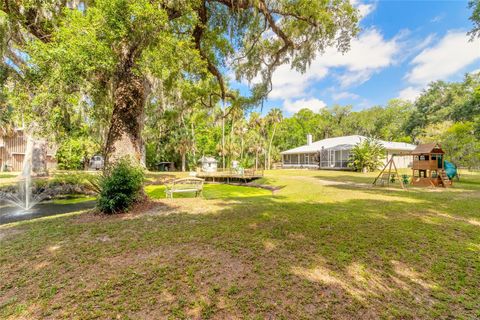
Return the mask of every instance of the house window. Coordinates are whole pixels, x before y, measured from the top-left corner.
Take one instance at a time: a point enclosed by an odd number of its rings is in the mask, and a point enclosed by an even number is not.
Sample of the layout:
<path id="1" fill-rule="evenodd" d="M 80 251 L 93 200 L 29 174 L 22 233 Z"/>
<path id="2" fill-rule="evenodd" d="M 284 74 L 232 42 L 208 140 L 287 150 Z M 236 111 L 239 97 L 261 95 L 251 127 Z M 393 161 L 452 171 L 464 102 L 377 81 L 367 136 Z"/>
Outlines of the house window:
<path id="1" fill-rule="evenodd" d="M 309 155 L 307 154 L 305 154 L 305 164 L 309 164 Z"/>

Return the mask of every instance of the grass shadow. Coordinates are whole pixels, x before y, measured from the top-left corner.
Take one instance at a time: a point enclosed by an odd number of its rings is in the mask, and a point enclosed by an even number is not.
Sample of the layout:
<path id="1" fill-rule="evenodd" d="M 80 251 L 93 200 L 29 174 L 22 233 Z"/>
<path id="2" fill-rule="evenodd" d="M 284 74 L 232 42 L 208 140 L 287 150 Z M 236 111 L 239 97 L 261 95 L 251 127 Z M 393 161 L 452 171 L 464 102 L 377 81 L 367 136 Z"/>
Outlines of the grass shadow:
<path id="1" fill-rule="evenodd" d="M 288 318 L 294 315 L 299 318 L 338 318 L 342 319 L 405 318 L 435 319 L 440 317 L 475 318 L 479 304 L 480 260 L 480 234 L 477 226 L 450 219 L 425 220 L 417 214 L 434 207 L 436 202 L 425 192 L 396 191 L 374 188 L 359 189 L 349 184 L 322 186 L 299 181 L 297 187 L 289 185 L 277 195 L 230 196 L 213 200 L 197 199 L 159 200 L 167 206 L 176 207 L 173 214 L 141 214 L 135 219 L 115 219 L 93 223 L 73 223 L 77 217 L 60 217 L 20 226 L 23 232 L 2 241 L 0 249 L 0 274 L 4 280 L 0 290 L 0 315 L 4 317 L 98 317 L 113 318 L 118 315 L 134 318 L 224 318 L 233 317 Z M 197 215 L 194 208 L 213 204 L 217 208 Z M 463 199 L 463 205 L 476 204 L 478 199 Z M 323 201 L 322 194 L 332 195 L 331 201 Z M 188 201 L 191 207 L 181 207 L 182 201 Z M 315 192 L 314 197 L 307 199 L 303 195 Z M 449 204 L 443 210 L 459 209 Z M 286 183 L 278 177 L 278 184 Z"/>

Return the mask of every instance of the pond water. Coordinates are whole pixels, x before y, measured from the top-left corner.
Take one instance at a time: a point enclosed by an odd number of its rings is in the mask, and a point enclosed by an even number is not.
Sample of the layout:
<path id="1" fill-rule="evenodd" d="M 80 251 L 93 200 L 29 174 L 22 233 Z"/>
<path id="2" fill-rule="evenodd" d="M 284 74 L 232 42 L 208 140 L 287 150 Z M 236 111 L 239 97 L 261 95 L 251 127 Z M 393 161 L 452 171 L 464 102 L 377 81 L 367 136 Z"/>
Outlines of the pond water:
<path id="1" fill-rule="evenodd" d="M 77 198 L 72 201 L 67 200 L 57 201 L 53 201 L 43 202 L 38 204 L 29 210 L 25 210 L 7 203 L 0 203 L 0 225 L 20 221 L 33 219 L 42 217 L 51 216 L 95 208 L 96 200 L 86 199 L 80 202 Z"/>

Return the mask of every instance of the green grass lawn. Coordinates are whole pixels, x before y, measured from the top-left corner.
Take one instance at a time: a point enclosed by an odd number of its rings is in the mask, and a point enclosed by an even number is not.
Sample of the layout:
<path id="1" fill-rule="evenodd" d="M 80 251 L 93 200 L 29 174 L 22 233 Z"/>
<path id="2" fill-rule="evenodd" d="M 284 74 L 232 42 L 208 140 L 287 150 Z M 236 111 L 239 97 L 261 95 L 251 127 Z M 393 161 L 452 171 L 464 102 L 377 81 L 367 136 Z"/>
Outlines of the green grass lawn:
<path id="1" fill-rule="evenodd" d="M 280 170 L 267 172 L 261 183 L 283 187 L 274 194 L 263 189 L 218 185 L 205 185 L 204 198 L 190 199 L 164 199 L 164 192 L 161 186 L 147 186 L 146 191 L 156 201 L 146 214 L 139 213 L 100 218 L 87 213 L 28 221 L 0 227 L 0 318 L 13 319 L 65 318 L 70 319 L 139 319 L 188 318 L 215 319 L 238 318 L 265 319 L 471 319 L 480 318 L 480 174 L 463 172 L 461 181 L 448 189 L 392 188 L 370 187 L 375 174 L 325 171 Z"/>
<path id="2" fill-rule="evenodd" d="M 53 203 L 56 204 L 74 204 L 83 202 L 92 201 L 96 200 L 96 197 L 91 196 L 77 195 L 71 195 L 67 197 L 62 199 L 55 199 L 51 202 Z"/>
<path id="3" fill-rule="evenodd" d="M 267 190 L 253 187 L 238 186 L 234 185 L 216 184 L 205 184 L 203 188 L 203 198 L 208 199 L 225 199 L 246 198 L 267 196 L 272 194 L 272 192 Z M 153 199 L 162 199 L 166 198 L 165 193 L 165 187 L 161 185 L 152 185 L 146 187 L 145 190 L 148 196 Z M 175 193 L 173 198 L 192 198 L 195 194 L 185 193 Z"/>
<path id="4" fill-rule="evenodd" d="M 0 179 L 5 179 L 14 178 L 18 175 L 15 174 L 9 173 L 2 173 L 4 172 L 0 173 Z"/>
<path id="5" fill-rule="evenodd" d="M 20 173 L 4 172 L 0 172 L 0 186 L 8 185 L 13 183 L 16 181 L 19 174 Z"/>

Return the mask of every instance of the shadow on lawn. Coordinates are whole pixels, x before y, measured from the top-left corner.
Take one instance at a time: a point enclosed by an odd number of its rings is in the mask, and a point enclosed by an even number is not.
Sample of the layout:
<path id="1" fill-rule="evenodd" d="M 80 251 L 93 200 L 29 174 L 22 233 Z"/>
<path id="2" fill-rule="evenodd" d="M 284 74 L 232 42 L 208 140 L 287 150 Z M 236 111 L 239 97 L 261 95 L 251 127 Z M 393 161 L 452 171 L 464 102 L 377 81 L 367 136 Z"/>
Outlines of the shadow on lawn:
<path id="1" fill-rule="evenodd" d="M 369 194 L 387 197 L 394 197 L 398 199 L 408 199 L 420 202 L 413 212 L 420 213 L 428 211 L 447 214 L 451 213 L 480 219 L 480 211 L 474 210 L 480 206 L 480 196 L 478 189 L 466 188 L 464 182 L 463 184 L 452 187 L 446 189 L 442 188 L 408 188 L 404 190 L 395 187 L 385 188 L 376 186 L 372 186 L 359 188 L 353 184 L 344 184 L 332 185 L 329 187 L 339 190 L 339 192 L 358 191 Z M 471 182 L 471 185 L 480 186 L 479 183 Z"/>
<path id="2" fill-rule="evenodd" d="M 241 265 L 241 270 L 233 280 L 227 278 L 219 284 L 225 299 L 229 297 L 225 288 L 237 286 L 241 294 L 235 295 L 235 300 L 243 301 L 245 309 L 278 317 L 288 315 L 290 311 L 286 306 L 294 304 L 295 314 L 316 318 L 325 310 L 331 309 L 331 314 L 343 318 L 370 318 L 388 314 L 395 308 L 404 317 L 427 316 L 435 313 L 436 306 L 442 304 L 442 294 L 452 293 L 445 290 L 453 284 L 443 280 L 441 274 L 432 273 L 436 263 L 447 264 L 449 272 L 460 273 L 465 272 L 464 267 L 455 262 L 464 259 L 466 244 L 475 241 L 475 237 L 457 234 L 459 226 L 446 223 L 439 226 L 426 223 L 407 214 L 412 208 L 411 203 L 400 201 L 366 200 L 354 200 L 333 204 L 305 203 L 285 203 L 283 197 L 262 197 L 255 202 L 244 199 L 226 202 L 222 209 L 214 214 L 196 216 L 186 213 L 165 217 L 157 217 L 151 222 L 174 227 L 175 238 L 166 243 L 174 247 L 184 244 L 189 248 L 184 250 L 185 258 L 178 257 L 168 263 L 188 273 L 185 263 L 196 265 L 198 271 L 213 270 L 213 274 L 209 276 L 202 275 L 194 276 L 192 281 L 200 288 L 206 283 L 213 283 L 215 278 L 229 272 L 228 265 Z M 450 247 L 451 234 L 456 234 L 456 244 Z M 184 283 L 183 294 L 187 294 L 189 286 Z M 203 297 L 208 296 L 208 289 L 199 295 Z M 475 260 L 474 253 L 470 252 L 470 256 Z M 255 306 L 258 301 L 263 307 Z M 225 258 L 231 262 L 219 261 Z"/>
<path id="3" fill-rule="evenodd" d="M 279 195 L 216 201 L 193 199 L 163 200 L 160 204 L 176 214 L 143 214 L 127 221 L 121 217 L 92 224 L 70 223 L 78 218 L 54 218 L 24 225 L 25 231 L 0 246 L 1 273 L 5 280 L 0 292 L 0 314 L 10 316 L 20 304 L 36 316 L 90 316 L 115 317 L 119 314 L 137 318 L 157 318 L 168 314 L 178 318 L 218 318 L 259 316 L 263 318 L 314 318 L 367 319 L 383 317 L 403 318 L 474 317 L 480 294 L 477 289 L 480 278 L 479 270 L 471 267 L 480 264 L 478 252 L 468 249 L 472 243 L 480 243 L 478 228 L 455 221 L 437 224 L 428 223 L 411 215 L 411 211 L 420 210 L 418 204 L 406 200 L 412 193 L 378 189 L 361 189 L 367 193 L 394 194 L 397 199 L 352 199 L 335 203 L 306 202 Z M 193 210 L 210 202 L 217 207 L 199 214 Z M 430 207 L 435 203 L 424 194 L 414 194 Z M 353 189 L 352 185 L 330 186 L 342 193 Z M 191 207 L 183 207 L 182 201 L 187 201 Z M 17 297 L 10 304 L 8 297 Z M 53 301 L 57 308 L 49 307 Z M 21 243 L 29 243 L 28 249 Z M 85 284 L 79 287 L 79 279 Z"/>
<path id="4" fill-rule="evenodd" d="M 314 178 L 324 181 L 330 181 L 339 182 L 345 184 L 351 184 L 360 183 L 372 186 L 377 174 L 373 176 L 366 176 L 360 173 L 354 174 L 353 173 L 349 175 L 342 174 L 336 175 L 322 175 L 314 176 Z M 453 179 L 454 188 L 460 188 L 468 190 L 480 190 L 480 181 L 477 176 L 472 173 L 466 173 L 460 174 L 460 180 Z M 394 187 L 400 188 L 398 181 L 394 185 Z M 406 186 L 411 188 L 414 187 L 409 184 Z M 411 173 L 406 174 L 411 178 Z M 428 190 L 430 188 L 423 188 L 424 190 Z M 418 189 L 423 189 L 419 187 Z"/>

